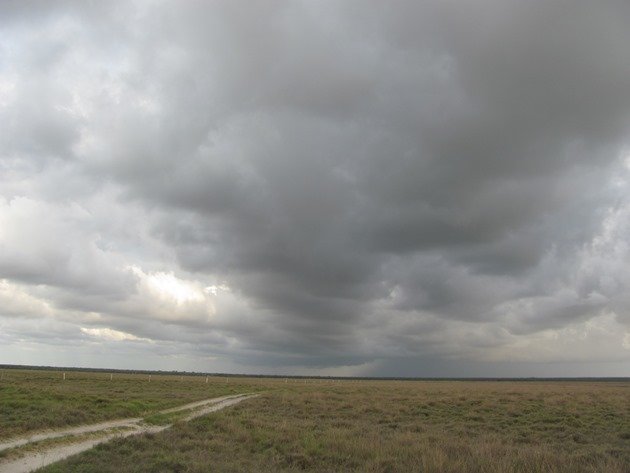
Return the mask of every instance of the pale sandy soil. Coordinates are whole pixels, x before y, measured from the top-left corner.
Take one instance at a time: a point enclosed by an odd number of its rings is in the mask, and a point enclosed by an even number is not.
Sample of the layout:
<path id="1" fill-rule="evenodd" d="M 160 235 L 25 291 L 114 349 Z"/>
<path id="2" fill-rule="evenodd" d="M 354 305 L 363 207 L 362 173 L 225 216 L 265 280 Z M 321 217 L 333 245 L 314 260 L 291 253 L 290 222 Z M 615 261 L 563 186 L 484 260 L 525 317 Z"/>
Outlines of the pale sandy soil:
<path id="1" fill-rule="evenodd" d="M 39 433 L 24 437 L 13 439 L 0 443 L 0 451 L 24 446 L 45 440 L 94 433 L 103 433 L 97 438 L 69 440 L 61 445 L 54 446 L 35 451 L 24 452 L 24 455 L 16 459 L 0 460 L 0 473 L 26 473 L 71 456 L 114 438 L 119 438 L 146 433 L 155 433 L 167 429 L 171 425 L 162 425 L 158 426 L 143 424 L 141 418 L 129 418 L 59 430 Z M 233 405 L 256 395 L 242 394 L 241 395 L 227 396 L 200 401 L 161 411 L 161 415 L 190 409 L 191 412 L 183 417 L 184 422 Z M 119 429 L 113 433 L 113 429 Z"/>

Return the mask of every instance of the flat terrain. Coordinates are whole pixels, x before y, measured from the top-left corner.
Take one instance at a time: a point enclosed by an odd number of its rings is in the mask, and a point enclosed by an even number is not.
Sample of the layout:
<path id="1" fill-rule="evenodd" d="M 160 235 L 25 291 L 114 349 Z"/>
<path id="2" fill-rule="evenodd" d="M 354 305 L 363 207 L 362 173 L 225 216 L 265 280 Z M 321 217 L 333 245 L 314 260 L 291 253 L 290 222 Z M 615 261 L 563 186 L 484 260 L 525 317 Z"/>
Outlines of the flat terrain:
<path id="1" fill-rule="evenodd" d="M 0 443 L 0 452 L 2 456 L 0 460 L 0 473 L 26 473 L 61 460 L 94 447 L 99 444 L 116 438 L 120 439 L 144 433 L 157 433 L 170 428 L 175 421 L 185 422 L 234 405 L 257 396 L 256 394 L 244 394 L 219 397 L 196 402 L 165 410 L 158 414 L 152 416 L 167 422 L 153 423 L 141 418 L 135 418 L 91 424 L 67 429 L 62 429 L 15 439 L 9 442 Z"/>
<path id="2" fill-rule="evenodd" d="M 458 472 L 630 472 L 630 382 L 559 382 L 349 381 L 245 380 L 237 382 L 230 380 L 232 389 L 239 385 L 245 393 L 259 382 L 260 396 L 224 410 L 187 422 L 176 422 L 171 429 L 109 442 L 41 470 L 45 472 L 106 472 L 305 471 L 365 471 L 380 472 L 403 471 Z M 216 386 L 226 388 L 224 381 L 215 380 Z M 202 379 L 189 382 L 205 385 Z M 164 384 L 177 384 L 175 379 Z"/>
<path id="3" fill-rule="evenodd" d="M 225 395 L 264 390 L 263 384 L 237 378 L 208 378 L 196 376 L 178 376 L 156 375 L 136 374 L 113 373 L 110 380 L 110 373 L 100 372 L 83 372 L 67 371 L 65 381 L 62 372 L 39 370 L 10 370 L 3 370 L 0 382 L 0 442 L 6 439 L 42 430 L 54 429 L 114 419 L 133 417 L 143 417 L 157 411 L 191 402 Z"/>

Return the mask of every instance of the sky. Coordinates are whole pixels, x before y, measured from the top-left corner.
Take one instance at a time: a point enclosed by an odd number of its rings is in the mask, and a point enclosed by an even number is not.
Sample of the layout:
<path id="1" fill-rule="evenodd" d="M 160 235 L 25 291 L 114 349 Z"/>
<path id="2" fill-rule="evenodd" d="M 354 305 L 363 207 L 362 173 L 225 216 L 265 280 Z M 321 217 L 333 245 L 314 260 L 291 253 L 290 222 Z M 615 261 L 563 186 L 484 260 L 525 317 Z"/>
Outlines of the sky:
<path id="1" fill-rule="evenodd" d="M 630 376 L 630 3 L 626 1 L 412 0 L 119 1 L 0 1 L 0 363 L 214 372 L 351 376 Z"/>

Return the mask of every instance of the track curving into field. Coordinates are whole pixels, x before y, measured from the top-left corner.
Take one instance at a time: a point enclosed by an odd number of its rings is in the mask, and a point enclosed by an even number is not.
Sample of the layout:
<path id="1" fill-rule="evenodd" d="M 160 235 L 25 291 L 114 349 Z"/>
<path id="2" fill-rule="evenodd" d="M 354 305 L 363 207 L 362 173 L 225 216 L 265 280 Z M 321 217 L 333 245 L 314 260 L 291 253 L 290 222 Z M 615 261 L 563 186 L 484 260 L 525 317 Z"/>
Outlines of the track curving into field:
<path id="1" fill-rule="evenodd" d="M 155 426 L 142 423 L 143 418 L 128 418 L 58 430 L 17 438 L 0 443 L 0 452 L 10 449 L 28 446 L 46 440 L 86 434 L 103 433 L 97 438 L 68 440 L 61 445 L 54 446 L 37 451 L 29 451 L 19 458 L 7 460 L 0 460 L 0 473 L 26 473 L 58 461 L 91 448 L 114 438 L 121 438 L 146 433 L 155 433 L 169 428 L 172 424 Z M 241 394 L 237 395 L 226 396 L 204 400 L 160 411 L 162 415 L 187 410 L 192 411 L 181 419 L 187 421 L 233 405 L 250 398 L 256 397 L 256 394 Z"/>

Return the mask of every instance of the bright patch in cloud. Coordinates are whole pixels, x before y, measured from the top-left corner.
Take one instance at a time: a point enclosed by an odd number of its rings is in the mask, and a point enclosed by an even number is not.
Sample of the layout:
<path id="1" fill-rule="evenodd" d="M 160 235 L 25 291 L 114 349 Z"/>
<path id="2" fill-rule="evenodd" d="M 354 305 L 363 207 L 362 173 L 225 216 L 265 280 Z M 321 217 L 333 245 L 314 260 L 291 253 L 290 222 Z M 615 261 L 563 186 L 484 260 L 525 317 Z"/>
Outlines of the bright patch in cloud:
<path id="1" fill-rule="evenodd" d="M 229 286 L 228 286 L 224 284 L 219 284 L 221 285 L 211 285 L 204 288 L 204 292 L 216 296 L 220 291 L 229 292 L 230 290 Z"/>
<path id="2" fill-rule="evenodd" d="M 87 328 L 81 327 L 81 332 L 94 337 L 103 339 L 109 341 L 146 341 L 150 342 L 151 340 L 146 338 L 138 337 L 128 333 L 108 328 Z"/>
<path id="3" fill-rule="evenodd" d="M 182 304 L 190 302 L 199 302 L 204 300 L 204 293 L 197 284 L 179 279 L 172 273 L 159 272 L 147 274 L 139 268 L 135 266 L 131 266 L 130 268 L 134 274 L 141 278 L 146 284 L 152 293 L 163 299 L 169 299 L 173 300 L 178 304 Z"/>

